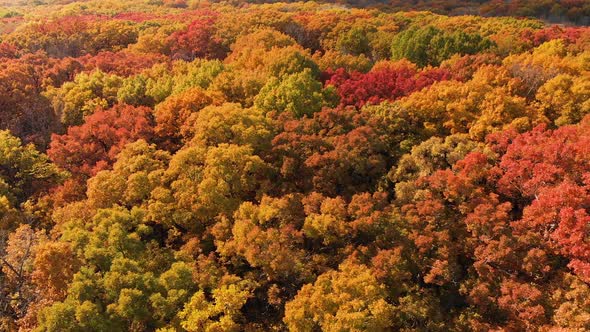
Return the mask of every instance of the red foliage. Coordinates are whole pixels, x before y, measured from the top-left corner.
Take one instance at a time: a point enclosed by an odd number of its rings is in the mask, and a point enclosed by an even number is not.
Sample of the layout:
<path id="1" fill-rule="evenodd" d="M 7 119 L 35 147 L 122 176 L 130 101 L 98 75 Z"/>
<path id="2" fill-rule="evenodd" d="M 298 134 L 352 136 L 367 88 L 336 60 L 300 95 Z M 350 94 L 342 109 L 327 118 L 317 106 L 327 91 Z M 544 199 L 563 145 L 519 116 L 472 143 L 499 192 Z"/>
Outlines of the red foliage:
<path id="1" fill-rule="evenodd" d="M 513 327 L 529 329 L 533 326 L 539 326 L 545 323 L 545 308 L 541 305 L 543 298 L 543 293 L 533 285 L 526 283 L 522 283 L 511 281 L 507 281 L 502 284 L 501 290 L 502 294 L 498 299 L 498 303 L 501 308 L 506 310 L 510 315 L 513 321 L 519 323 L 521 323 Z"/>
<path id="2" fill-rule="evenodd" d="M 590 224 L 590 217 L 587 212 L 588 204 L 583 208 L 576 210 L 570 207 L 565 208 L 560 211 L 560 219 L 559 226 L 552 235 L 552 238 L 557 241 L 563 254 L 571 258 L 571 260 L 568 266 L 573 269 L 578 276 L 586 282 L 590 282 L 590 231 L 587 229 Z"/>
<path id="3" fill-rule="evenodd" d="M 52 75 L 60 73 L 61 68 L 58 64 L 60 60 L 51 59 L 43 54 L 38 53 L 34 54 L 28 54 L 18 59 L 1 59 L 0 64 L 0 129 L 9 129 L 12 133 L 28 142 L 32 142 L 43 148 L 49 140 L 49 133 L 56 129 L 57 120 L 48 100 L 41 95 L 44 82 L 53 79 Z"/>
<path id="4" fill-rule="evenodd" d="M 532 131 L 515 136 L 507 147 L 498 166 L 492 170 L 496 174 L 498 191 L 512 199 L 517 209 L 522 211 L 522 218 L 512 223 L 515 234 L 520 237 L 522 242 L 550 250 L 569 259 L 569 265 L 580 278 L 590 282 L 590 230 L 587 226 L 590 222 L 587 211 L 590 207 L 590 146 L 590 116 L 586 116 L 579 125 L 565 126 L 553 131 L 540 126 Z"/>
<path id="5" fill-rule="evenodd" d="M 499 169 L 502 174 L 498 181 L 498 189 L 501 193 L 514 197 L 533 198 L 539 191 L 543 187 L 555 185 L 567 179 L 579 183 L 585 173 L 590 171 L 590 163 L 582 162 L 590 157 L 590 136 L 584 133 L 590 125 L 590 118 L 585 118 L 580 126 L 567 126 L 554 131 L 546 130 L 544 126 L 540 126 L 529 132 L 517 136 L 509 146 L 499 165 Z"/>
<path id="6" fill-rule="evenodd" d="M 98 171 L 109 168 L 115 160 L 116 156 L 126 144 L 141 139 L 148 139 L 152 136 L 151 109 L 144 107 L 135 107 L 127 105 L 118 105 L 108 110 L 98 111 L 86 118 L 86 122 L 82 125 L 68 128 L 67 134 L 61 135 L 53 134 L 47 154 L 57 165 L 72 172 L 75 177 L 84 176 L 89 177 L 95 175 Z"/>
<path id="7" fill-rule="evenodd" d="M 65 35 L 70 34 L 74 35 L 87 29 L 90 23 L 99 22 L 108 19 L 108 17 L 104 15 L 80 15 L 78 16 L 64 16 L 54 20 L 46 20 L 36 26 L 36 32 L 47 35 L 51 35 L 57 33 L 63 34 Z"/>
<path id="8" fill-rule="evenodd" d="M 359 72 L 347 73 L 344 69 L 340 68 L 330 75 L 331 77 L 326 81 L 326 85 L 331 85 L 335 86 L 340 97 L 340 103 L 344 106 L 353 105 L 359 108 L 366 104 L 377 104 L 385 100 L 394 100 L 408 95 L 412 92 L 419 90 L 432 84 L 438 81 L 447 80 L 451 78 L 451 74 L 448 70 L 435 68 L 419 72 L 414 68 L 407 66 L 401 66 L 396 68 L 383 67 L 365 74 Z"/>
<path id="9" fill-rule="evenodd" d="M 48 83 L 54 86 L 60 86 L 64 83 L 69 81 L 73 81 L 77 74 L 83 71 L 83 66 L 80 62 L 73 58 L 65 58 L 61 59 L 52 59 L 50 67 L 46 69 L 45 75 Z"/>
<path id="10" fill-rule="evenodd" d="M 186 29 L 173 33 L 169 38 L 171 45 L 171 50 L 173 58 L 178 58 L 191 61 L 196 58 L 220 59 L 225 57 L 228 50 L 222 45 L 221 40 L 214 36 L 214 24 L 216 20 L 217 14 L 209 11 L 203 11 L 201 17 L 191 22 Z"/>
<path id="11" fill-rule="evenodd" d="M 501 57 L 490 53 L 483 53 L 485 54 L 466 55 L 459 58 L 446 61 L 441 64 L 441 68 L 448 70 L 453 75 L 453 79 L 464 82 L 470 80 L 478 69 L 486 65 L 501 65 L 502 61 Z"/>
<path id="12" fill-rule="evenodd" d="M 0 45 L 0 58 L 16 58 L 17 56 L 17 48 L 10 44 L 5 42 L 1 42 Z"/>
<path id="13" fill-rule="evenodd" d="M 575 44 L 582 36 L 586 36 L 590 35 L 590 27 L 565 27 L 555 25 L 539 30 L 534 31 L 530 30 L 524 30 L 521 35 L 523 39 L 528 40 L 536 47 L 548 41 L 556 39 L 563 39 L 566 43 L 571 44 Z"/>
<path id="14" fill-rule="evenodd" d="M 273 150 L 281 160 L 281 172 L 285 179 L 285 185 L 297 186 L 330 195 L 351 196 L 352 192 L 361 188 L 367 191 L 372 189 L 376 182 L 388 170 L 386 147 L 381 136 L 381 128 L 370 119 L 360 115 L 358 110 L 350 108 L 339 108 L 335 109 L 326 109 L 314 114 L 313 118 L 286 121 L 284 125 L 284 132 L 276 136 L 273 142 Z"/>
<path id="15" fill-rule="evenodd" d="M 155 63 L 161 63 L 165 62 L 166 57 L 162 55 L 153 53 L 147 54 L 138 54 L 121 51 L 122 52 L 114 52 L 106 51 L 93 56 L 87 55 L 76 59 L 84 65 L 84 70 L 91 71 L 97 68 L 104 72 L 124 76 L 130 76 L 139 73 L 144 69 L 152 67 Z"/>

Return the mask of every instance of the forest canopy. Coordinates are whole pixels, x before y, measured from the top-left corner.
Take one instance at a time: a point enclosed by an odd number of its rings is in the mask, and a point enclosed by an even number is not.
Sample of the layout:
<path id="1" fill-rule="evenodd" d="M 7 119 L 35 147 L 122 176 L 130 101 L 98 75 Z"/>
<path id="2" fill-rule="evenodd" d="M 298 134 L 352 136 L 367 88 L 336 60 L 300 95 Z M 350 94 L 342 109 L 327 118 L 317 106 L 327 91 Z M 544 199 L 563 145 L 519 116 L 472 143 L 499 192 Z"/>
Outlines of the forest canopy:
<path id="1" fill-rule="evenodd" d="M 590 331 L 590 4 L 586 1 L 378 1 L 269 3 L 178 0 L 71 1 L 67 0 L 0 1 L 0 331 L 442 331 Z"/>

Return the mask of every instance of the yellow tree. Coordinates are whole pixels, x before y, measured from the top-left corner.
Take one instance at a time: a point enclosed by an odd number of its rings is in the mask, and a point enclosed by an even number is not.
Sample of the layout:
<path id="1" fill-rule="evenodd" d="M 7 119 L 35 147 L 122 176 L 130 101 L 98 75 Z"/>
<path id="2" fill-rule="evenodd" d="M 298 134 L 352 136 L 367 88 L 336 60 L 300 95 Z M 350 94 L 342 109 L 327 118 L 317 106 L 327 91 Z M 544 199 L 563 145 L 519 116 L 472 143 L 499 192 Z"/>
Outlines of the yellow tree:
<path id="1" fill-rule="evenodd" d="M 365 266 L 346 261 L 342 263 L 337 271 L 329 271 L 320 276 L 314 283 L 303 286 L 294 299 L 286 305 L 284 320 L 290 331 L 315 331 L 319 329 L 326 331 L 342 331 L 346 330 L 361 331 L 386 331 L 393 326 L 392 317 L 392 305 L 386 301 L 387 296 L 385 287 L 379 283 L 371 271 Z"/>

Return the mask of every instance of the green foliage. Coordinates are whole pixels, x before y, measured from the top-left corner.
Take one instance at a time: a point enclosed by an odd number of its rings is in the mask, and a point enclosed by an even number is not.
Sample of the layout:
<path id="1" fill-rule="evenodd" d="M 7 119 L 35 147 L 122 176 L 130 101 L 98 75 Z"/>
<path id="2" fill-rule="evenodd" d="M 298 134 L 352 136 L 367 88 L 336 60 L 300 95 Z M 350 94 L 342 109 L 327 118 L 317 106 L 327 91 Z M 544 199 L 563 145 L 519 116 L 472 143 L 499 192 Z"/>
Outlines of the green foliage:
<path id="1" fill-rule="evenodd" d="M 144 75 L 138 75 L 134 76 L 124 79 L 120 88 L 117 93 L 117 97 L 118 101 L 124 103 L 135 106 L 153 106 L 154 100 L 152 96 L 148 95 L 148 85 L 149 79 Z"/>
<path id="2" fill-rule="evenodd" d="M 57 184 L 66 177 L 66 174 L 51 163 L 46 155 L 37 151 L 33 145 L 23 145 L 20 139 L 13 136 L 5 129 L 0 132 L 0 197 L 6 197 L 15 204 L 23 202 L 31 196 L 46 190 L 51 186 Z"/>
<path id="3" fill-rule="evenodd" d="M 368 37 L 366 31 L 358 27 L 354 27 L 339 38 L 337 42 L 337 47 L 341 52 L 350 54 L 355 55 L 367 54 L 371 51 L 370 45 L 370 41 Z"/>
<path id="4" fill-rule="evenodd" d="M 490 49 L 494 44 L 488 39 L 476 34 L 468 34 L 461 31 L 452 33 L 445 32 L 431 26 L 423 28 L 411 28 L 396 35 L 392 42 L 391 51 L 393 60 L 407 59 L 422 67 L 429 65 L 437 66 L 443 61 L 455 54 L 465 55 L 468 54 L 475 54 Z"/>
<path id="5" fill-rule="evenodd" d="M 19 12 L 5 8 L 0 8 L 0 18 L 9 18 L 21 16 L 23 15 Z"/>
<path id="6" fill-rule="evenodd" d="M 334 106 L 335 92 L 329 88 L 324 89 L 321 83 L 316 80 L 308 68 L 302 72 L 290 75 L 280 80 L 275 78 L 270 80 L 262 89 L 255 101 L 256 107 L 267 112 L 273 111 L 290 113 L 296 117 L 310 116 L 319 111 L 324 106 Z"/>
<path id="7" fill-rule="evenodd" d="M 46 95 L 51 99 L 55 113 L 58 115 L 64 125 L 69 126 L 82 124 L 85 116 L 91 115 L 98 109 L 107 109 L 113 106 L 117 101 L 117 97 L 118 91 L 124 81 L 116 75 L 110 75 L 98 70 L 88 73 L 81 73 L 71 82 L 67 82 L 58 88 L 49 88 Z"/>
<path id="8" fill-rule="evenodd" d="M 217 75 L 219 75 L 224 69 L 223 64 L 217 60 L 212 60 L 208 61 L 204 60 L 196 60 L 188 64 L 180 64 L 178 70 L 183 73 L 179 77 L 175 77 L 175 84 L 172 93 L 180 93 L 194 87 L 199 87 L 205 89 L 207 89 Z"/>

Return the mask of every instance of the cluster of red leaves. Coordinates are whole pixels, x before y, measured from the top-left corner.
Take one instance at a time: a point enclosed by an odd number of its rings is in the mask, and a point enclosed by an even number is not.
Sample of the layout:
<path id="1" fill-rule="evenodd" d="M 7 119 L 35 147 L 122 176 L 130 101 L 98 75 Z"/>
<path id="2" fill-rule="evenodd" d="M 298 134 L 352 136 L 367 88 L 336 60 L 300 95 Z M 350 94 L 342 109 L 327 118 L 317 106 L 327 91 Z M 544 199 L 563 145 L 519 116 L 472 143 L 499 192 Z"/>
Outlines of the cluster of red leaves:
<path id="1" fill-rule="evenodd" d="M 573 44 L 580 40 L 584 36 L 590 36 L 590 27 L 564 27 L 557 25 L 552 25 L 552 26 L 539 30 L 534 31 L 529 29 L 523 31 L 521 35 L 523 39 L 530 41 L 535 47 L 552 40 L 558 39 L 562 39 L 569 44 Z"/>
<path id="2" fill-rule="evenodd" d="M 590 117 L 586 117 L 579 125 L 562 127 L 556 130 L 547 130 L 542 126 L 513 138 L 495 171 L 498 177 L 497 184 L 498 191 L 512 199 L 516 207 L 522 208 L 523 218 L 513 224 L 518 234 L 529 237 L 533 236 L 542 238 L 546 246 L 555 250 L 570 259 L 570 266 L 583 280 L 590 281 L 590 230 L 587 226 L 590 221 L 590 217 L 587 212 L 590 206 L 590 136 L 587 132 L 590 128 Z"/>
<path id="3" fill-rule="evenodd" d="M 86 71 L 91 71 L 95 69 L 99 69 L 104 72 L 124 76 L 129 76 L 140 73 L 144 69 L 152 67 L 155 63 L 163 63 L 166 61 L 166 57 L 160 54 L 155 53 L 141 54 L 126 52 L 113 52 L 108 51 L 104 52 L 101 52 L 93 56 L 91 55 L 86 55 L 76 59 L 83 65 Z"/>
<path id="4" fill-rule="evenodd" d="M 87 117 L 83 125 L 70 127 L 64 135 L 54 134 L 47 154 L 54 163 L 76 175 L 90 177 L 98 172 L 111 166 L 117 155 L 126 144 L 141 139 L 149 140 L 152 136 L 153 128 L 151 118 L 151 109 L 144 107 L 134 107 L 126 105 L 117 105 L 111 109 L 98 111 Z"/>
<path id="5" fill-rule="evenodd" d="M 549 131 L 544 125 L 522 134 L 511 131 L 490 135 L 488 145 L 498 157 L 473 151 L 450 169 L 436 171 L 413 182 L 414 194 L 401 208 L 408 236 L 417 252 L 414 261 L 425 283 L 451 289 L 460 280 L 471 278 L 462 291 L 466 299 L 482 316 L 495 317 L 503 316 L 504 320 L 475 321 L 470 323 L 485 329 L 493 329 L 498 323 L 513 330 L 524 330 L 547 323 L 547 313 L 549 308 L 544 290 L 554 286 L 551 279 L 563 271 L 565 264 L 581 281 L 590 282 L 590 175 L 590 116 L 586 116 L 581 123 Z M 474 273 L 465 274 L 466 261 Z"/>
<path id="6" fill-rule="evenodd" d="M 413 92 L 420 90 L 438 81 L 447 80 L 452 77 L 451 73 L 445 69 L 428 69 L 421 71 L 417 71 L 414 67 L 408 66 L 400 66 L 395 68 L 385 67 L 366 73 L 355 72 L 349 73 L 341 68 L 332 73 L 328 73 L 330 78 L 326 81 L 326 85 L 331 85 L 335 86 L 340 97 L 340 103 L 344 106 L 353 105 L 360 108 L 366 104 L 377 104 L 385 100 L 395 100 L 408 95 Z"/>
<path id="7" fill-rule="evenodd" d="M 108 17 L 104 15 L 81 15 L 79 16 L 65 16 L 55 20 L 47 20 L 43 22 L 36 26 L 37 33 L 42 34 L 49 35 L 58 32 L 64 34 L 76 34 L 87 29 L 88 26 L 93 23 L 103 21 L 108 19 Z"/>
<path id="8" fill-rule="evenodd" d="M 192 60 L 196 58 L 220 59 L 225 57 L 228 50 L 222 45 L 221 40 L 214 35 L 215 30 L 214 25 L 217 17 L 216 13 L 208 11 L 202 11 L 202 15 L 190 23 L 186 29 L 175 32 L 169 37 L 172 55 L 175 58 L 187 60 Z"/>
<path id="9" fill-rule="evenodd" d="M 385 157 L 387 153 L 381 135 L 379 125 L 366 116 L 358 113 L 360 111 L 350 108 L 325 109 L 314 114 L 313 118 L 308 118 L 286 121 L 284 125 L 285 130 L 273 139 L 273 150 L 282 160 L 281 172 L 290 187 L 294 185 L 330 195 L 349 195 L 359 188 L 368 189 L 375 183 L 372 183 L 386 172 L 388 165 Z"/>
<path id="10" fill-rule="evenodd" d="M 15 58 L 17 55 L 17 48 L 10 44 L 5 42 L 1 42 L 0 45 L 0 58 Z"/>

